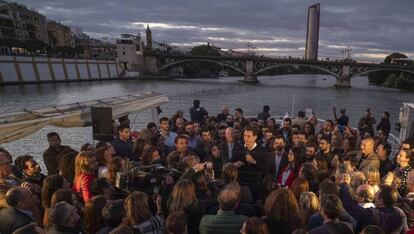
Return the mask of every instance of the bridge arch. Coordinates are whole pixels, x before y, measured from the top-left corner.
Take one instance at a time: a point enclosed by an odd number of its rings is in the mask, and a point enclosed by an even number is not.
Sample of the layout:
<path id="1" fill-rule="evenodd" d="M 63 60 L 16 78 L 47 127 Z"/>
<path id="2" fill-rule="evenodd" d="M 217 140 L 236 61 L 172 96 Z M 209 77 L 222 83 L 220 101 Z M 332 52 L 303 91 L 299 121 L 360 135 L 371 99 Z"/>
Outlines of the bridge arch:
<path id="1" fill-rule="evenodd" d="M 305 64 L 277 64 L 279 65 L 275 65 L 268 67 L 267 67 L 255 72 L 254 75 L 257 75 L 268 70 L 269 70 L 280 67 L 293 66 L 300 66 L 314 68 L 321 71 L 325 72 L 333 76 L 337 79 L 339 79 L 339 75 L 333 72 L 318 66 Z"/>
<path id="2" fill-rule="evenodd" d="M 354 74 L 352 74 L 350 78 L 354 78 L 355 76 L 359 76 L 367 74 L 374 72 L 381 71 L 397 71 L 402 72 L 409 73 L 414 75 L 414 69 L 413 71 L 409 70 L 407 70 L 399 68 L 376 68 L 378 69 L 374 69 L 358 73 Z"/>
<path id="3" fill-rule="evenodd" d="M 160 71 L 176 66 L 180 64 L 186 63 L 197 62 L 203 62 L 212 63 L 229 68 L 238 72 L 242 74 L 243 75 L 245 75 L 245 72 L 236 67 L 232 66 L 228 64 L 213 60 L 205 59 L 189 59 L 185 60 L 181 60 L 170 63 L 165 65 L 158 69 Z"/>

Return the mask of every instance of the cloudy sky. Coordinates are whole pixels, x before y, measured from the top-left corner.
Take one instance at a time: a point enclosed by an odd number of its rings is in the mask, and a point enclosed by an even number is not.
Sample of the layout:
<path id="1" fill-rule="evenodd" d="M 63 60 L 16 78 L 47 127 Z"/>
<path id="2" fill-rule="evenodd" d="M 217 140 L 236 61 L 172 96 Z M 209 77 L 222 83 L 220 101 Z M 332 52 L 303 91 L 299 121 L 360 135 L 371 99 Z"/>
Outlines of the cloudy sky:
<path id="1" fill-rule="evenodd" d="M 192 46 L 209 42 L 224 49 L 232 49 L 245 50 L 247 41 L 253 43 L 257 48 L 256 53 L 271 56 L 304 56 L 304 52 L 306 32 L 307 7 L 317 2 L 304 0 L 144 0 L 17 0 L 17 2 L 35 9 L 50 19 L 60 20 L 63 24 L 80 26 L 86 34 L 96 37 L 116 38 L 122 33 L 135 34 L 139 32 L 144 36 L 146 24 L 150 24 L 154 40 L 163 41 L 178 46 Z M 353 58 L 366 61 L 380 61 L 388 54 L 395 51 L 402 52 L 414 59 L 414 2 L 410 0 L 321 0 L 321 7 L 320 37 L 319 46 L 319 57 L 341 58 L 341 49 L 349 45 L 352 49 Z"/>

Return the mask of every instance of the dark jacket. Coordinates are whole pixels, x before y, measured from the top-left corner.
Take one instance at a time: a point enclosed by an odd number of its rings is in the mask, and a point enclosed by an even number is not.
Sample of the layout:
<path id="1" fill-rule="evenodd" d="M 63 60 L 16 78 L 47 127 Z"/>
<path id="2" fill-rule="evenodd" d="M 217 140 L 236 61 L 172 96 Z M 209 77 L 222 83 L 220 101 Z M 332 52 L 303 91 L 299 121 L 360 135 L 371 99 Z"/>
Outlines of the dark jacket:
<path id="1" fill-rule="evenodd" d="M 60 173 L 58 168 L 60 160 L 61 153 L 65 151 L 72 151 L 72 149 L 70 147 L 61 145 L 63 146 L 56 148 L 49 147 L 43 154 L 43 160 L 47 169 L 48 173 L 48 175 L 52 175 Z"/>
<path id="2" fill-rule="evenodd" d="M 321 226 L 311 230 L 310 232 L 309 230 L 309 234 L 343 234 L 354 233 L 352 227 L 350 223 L 344 222 L 338 220 L 334 220 L 332 221 L 324 222 Z"/>
<path id="3" fill-rule="evenodd" d="M 390 134 L 391 125 L 390 121 L 387 117 L 386 119 L 382 118 L 381 119 L 381 120 L 379 124 L 377 125 L 376 130 L 379 131 L 377 130 L 382 130 L 388 138 L 389 132 Z"/>
<path id="4" fill-rule="evenodd" d="M 246 216 L 236 215 L 233 210 L 227 211 L 219 210 L 216 215 L 204 215 L 200 223 L 199 230 L 201 234 L 213 234 L 217 233 L 224 234 L 228 234 L 239 233 L 240 230 L 244 222 L 247 218 Z"/>
<path id="5" fill-rule="evenodd" d="M 277 177 L 282 170 L 288 165 L 287 152 L 285 151 L 283 152 L 279 167 L 278 166 L 278 171 L 276 171 L 276 160 L 275 162 L 276 157 L 276 153 L 273 151 L 274 152 L 269 152 L 266 156 L 264 162 L 264 166 L 263 168 L 265 173 L 270 175 L 274 177 Z"/>
<path id="6" fill-rule="evenodd" d="M 397 233 L 404 232 L 404 233 L 408 230 L 407 221 L 406 217 L 404 213 L 401 209 L 395 207 L 379 208 L 364 208 L 358 205 L 357 202 L 352 199 L 350 192 L 349 186 L 346 184 L 340 184 L 340 196 L 344 207 L 350 215 L 354 217 L 358 222 L 358 231 L 360 232 L 365 226 L 370 225 L 375 225 L 380 227 L 387 233 Z"/>
<path id="7" fill-rule="evenodd" d="M 3 234 L 10 234 L 12 233 L 19 228 L 20 228 L 34 221 L 32 217 L 29 216 L 18 209 L 11 207 L 8 208 L 4 208 L 0 210 L 0 233 Z"/>
<path id="8" fill-rule="evenodd" d="M 208 116 L 208 112 L 202 107 L 198 107 L 194 106 L 190 108 L 189 113 L 190 111 L 191 121 L 198 123 L 203 124 L 204 124 L 204 120 L 205 116 Z"/>
<path id="9" fill-rule="evenodd" d="M 277 221 L 269 218 L 265 218 L 264 220 L 267 225 L 269 229 L 269 233 L 272 234 L 289 234 L 293 232 L 295 230 L 299 228 L 303 228 L 301 221 L 302 220 L 297 220 L 297 222 L 294 222 L 295 226 L 292 225 L 283 221 Z"/>
<path id="10" fill-rule="evenodd" d="M 219 144 L 220 151 L 221 149 L 222 160 L 224 163 L 231 162 L 235 162 L 239 160 L 243 155 L 242 154 L 244 150 L 244 146 L 239 143 L 235 142 L 233 147 L 231 159 L 230 160 L 228 154 L 229 154 L 227 141 L 226 141 Z"/>
<path id="11" fill-rule="evenodd" d="M 49 234 L 76 234 L 83 233 L 83 231 L 81 227 L 65 227 L 57 228 L 53 226 L 52 226 L 46 230 L 46 233 Z"/>
<path id="12" fill-rule="evenodd" d="M 307 226 L 307 230 L 311 230 L 321 226 L 324 222 L 324 219 L 320 212 L 316 212 L 316 213 L 312 215 L 309 219 Z M 357 221 L 349 214 L 344 210 L 343 209 L 340 213 L 339 217 L 339 221 L 350 223 L 352 224 L 352 227 L 354 231 L 357 227 Z"/>
<path id="13" fill-rule="evenodd" d="M 115 139 L 112 144 L 115 149 L 116 153 L 117 156 L 126 157 L 134 161 L 138 161 L 138 158 L 135 157 L 138 157 L 134 155 L 132 151 L 133 147 L 133 143 L 132 140 L 123 141 L 119 139 Z"/>

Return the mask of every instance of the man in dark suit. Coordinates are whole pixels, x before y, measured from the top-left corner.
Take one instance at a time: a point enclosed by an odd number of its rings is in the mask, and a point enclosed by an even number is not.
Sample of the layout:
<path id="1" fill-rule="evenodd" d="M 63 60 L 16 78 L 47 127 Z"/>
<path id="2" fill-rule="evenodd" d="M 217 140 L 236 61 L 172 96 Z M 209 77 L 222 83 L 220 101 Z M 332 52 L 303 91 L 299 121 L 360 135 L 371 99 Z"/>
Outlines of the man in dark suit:
<path id="1" fill-rule="evenodd" d="M 284 140 L 285 140 L 286 146 L 290 148 L 292 141 L 291 142 L 292 128 L 292 120 L 290 118 L 286 118 L 283 120 L 282 127 L 277 133 L 283 136 Z"/>
<path id="2" fill-rule="evenodd" d="M 324 219 L 324 223 L 319 227 L 313 229 L 308 232 L 311 234 L 342 234 L 354 233 L 352 226 L 350 223 L 339 221 L 339 216 L 341 211 L 341 207 L 342 207 L 340 198 L 336 195 L 332 194 L 322 195 L 320 203 L 321 207 L 321 213 Z"/>
<path id="3" fill-rule="evenodd" d="M 264 172 L 276 178 L 278 177 L 280 171 L 288 165 L 287 153 L 285 150 L 285 141 L 282 135 L 277 135 L 274 140 L 273 147 L 275 150 L 267 154 L 265 158 L 264 167 Z"/>
<path id="4" fill-rule="evenodd" d="M 254 191 L 253 198 L 255 201 L 261 197 L 262 187 L 263 167 L 264 161 L 266 157 L 266 152 L 264 148 L 260 145 L 256 143 L 258 135 L 258 128 L 256 127 L 249 126 L 245 128 L 243 137 L 245 143 L 244 147 L 244 151 L 241 157 L 235 164 L 240 170 L 240 182 L 245 184 L 249 187 L 251 191 Z"/>
<path id="5" fill-rule="evenodd" d="M 24 226 L 34 221 L 33 212 L 38 202 L 38 200 L 34 194 L 28 189 L 23 187 L 14 187 L 7 192 L 6 197 L 6 201 L 10 207 L 1 209 L 0 212 L 0 233 L 5 234 L 10 234 L 19 228 Z"/>
<path id="6" fill-rule="evenodd" d="M 235 136 L 234 130 L 232 127 L 228 127 L 225 131 L 225 138 L 226 140 L 219 145 L 221 152 L 223 162 L 236 162 L 242 157 L 243 147 L 241 144 L 236 141 Z"/>

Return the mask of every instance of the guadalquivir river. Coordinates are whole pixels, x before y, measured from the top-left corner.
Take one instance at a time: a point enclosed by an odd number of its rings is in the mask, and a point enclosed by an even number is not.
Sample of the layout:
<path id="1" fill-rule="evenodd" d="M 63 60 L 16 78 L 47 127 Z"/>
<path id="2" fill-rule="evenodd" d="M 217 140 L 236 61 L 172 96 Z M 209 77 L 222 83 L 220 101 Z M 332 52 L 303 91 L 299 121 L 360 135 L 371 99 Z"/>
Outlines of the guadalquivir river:
<path id="1" fill-rule="evenodd" d="M 294 116 L 299 109 L 312 108 L 316 114 L 318 118 L 326 119 L 333 118 L 332 107 L 346 108 L 351 124 L 355 126 L 367 107 L 371 108 L 378 123 L 382 112 L 386 110 L 390 112 L 393 127 L 398 118 L 399 109 L 403 102 L 414 102 L 414 94 L 400 90 L 369 85 L 367 77 L 357 77 L 352 80 L 352 89 L 337 89 L 333 87 L 335 80 L 332 76 L 318 75 L 288 75 L 284 76 L 259 77 L 260 83 L 256 85 L 250 85 L 238 82 L 242 77 L 211 79 L 169 80 L 148 80 L 110 81 L 67 83 L 12 86 L 0 87 L 0 113 L 18 111 L 24 108 L 28 109 L 40 107 L 44 107 L 121 95 L 132 94 L 142 91 L 158 91 L 169 97 L 170 102 L 161 107 L 163 111 L 161 115 L 171 116 L 178 108 L 184 110 L 186 116 L 189 117 L 188 109 L 191 107 L 193 99 L 199 99 L 208 112 L 215 115 L 219 112 L 222 105 L 228 105 L 232 113 L 235 108 L 240 107 L 244 110 L 245 115 L 255 115 L 262 110 L 263 104 L 269 104 L 271 115 L 282 115 L 286 112 L 291 112 L 293 99 L 295 99 Z M 48 147 L 46 135 L 49 131 L 57 131 L 61 136 L 63 144 L 68 145 L 78 150 L 83 143 L 92 142 L 92 131 L 90 127 L 65 129 L 61 128 L 47 127 L 18 141 L 2 145 L 14 155 L 30 154 L 35 157 L 44 169 L 41 153 Z M 133 130 L 138 130 L 151 120 L 151 112 L 146 112 L 131 116 Z"/>

